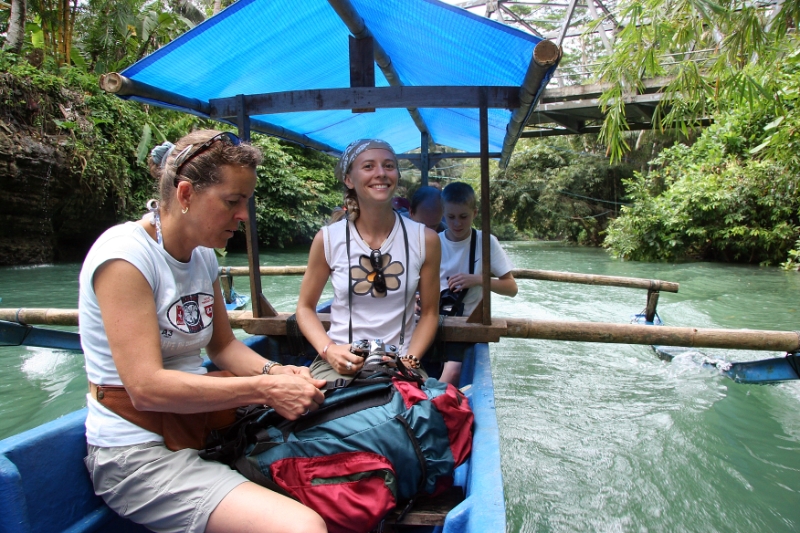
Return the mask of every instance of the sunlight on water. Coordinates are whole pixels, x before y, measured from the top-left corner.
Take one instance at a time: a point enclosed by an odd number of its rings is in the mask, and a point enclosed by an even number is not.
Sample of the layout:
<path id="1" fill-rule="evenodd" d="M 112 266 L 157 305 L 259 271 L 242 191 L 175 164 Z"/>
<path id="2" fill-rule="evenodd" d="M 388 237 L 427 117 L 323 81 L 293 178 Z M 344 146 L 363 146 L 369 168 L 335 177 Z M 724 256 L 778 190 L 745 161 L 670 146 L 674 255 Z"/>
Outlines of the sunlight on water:
<path id="1" fill-rule="evenodd" d="M 763 532 L 800 530 L 800 381 L 768 386 L 738 384 L 720 375 L 716 368 L 701 365 L 707 356 L 729 362 L 778 357 L 776 352 L 712 350 L 684 353 L 670 363 L 659 360 L 648 346 L 506 339 L 491 347 L 509 531 L 542 532 L 677 532 Z M 676 326 L 798 330 L 800 275 L 771 268 L 703 263 L 671 264 L 624 263 L 612 260 L 604 251 L 546 243 L 505 243 L 515 267 L 649 278 L 680 282 L 679 294 L 661 293 L 658 310 L 665 323 Z M 0 438 L 38 425 L 85 405 L 86 382 L 82 355 L 54 350 L 0 347 Z M 514 299 L 495 296 L 492 302 L 494 316 L 537 319 L 626 323 L 645 306 L 645 291 L 529 280 L 519 280 L 520 294 Z M 53 265 L 40 267 L 0 269 L 0 295 L 3 307 L 76 307 L 78 265 Z M 263 290 L 278 311 L 294 312 L 301 276 L 262 277 Z M 262 253 L 262 266 L 301 265 L 307 261 L 307 249 Z M 224 265 L 247 265 L 245 255 L 231 254 L 219 261 Z M 241 294 L 249 294 L 249 278 L 236 277 L 235 288 Z M 331 297 L 327 287 L 322 298 Z"/>

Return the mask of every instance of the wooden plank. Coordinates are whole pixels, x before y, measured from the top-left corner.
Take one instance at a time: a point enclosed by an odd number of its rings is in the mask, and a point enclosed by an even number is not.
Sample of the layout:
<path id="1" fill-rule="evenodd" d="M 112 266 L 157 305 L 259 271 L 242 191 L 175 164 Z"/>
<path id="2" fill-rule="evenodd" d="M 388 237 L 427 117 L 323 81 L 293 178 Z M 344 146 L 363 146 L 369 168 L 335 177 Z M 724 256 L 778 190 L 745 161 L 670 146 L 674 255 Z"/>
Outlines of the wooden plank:
<path id="1" fill-rule="evenodd" d="M 519 107 L 519 87 L 503 86 L 476 87 L 471 86 L 399 86 L 395 87 L 363 87 L 332 89 L 304 90 L 248 95 L 244 97 L 246 113 L 251 116 L 281 113 L 360 108 L 478 108 L 480 91 L 485 89 L 488 94 L 488 107 L 495 108 L 513 109 Z M 236 117 L 236 102 L 235 98 L 211 99 L 211 117 L 218 120 Z"/>
<path id="2" fill-rule="evenodd" d="M 481 105 L 479 113 L 480 148 L 480 173 L 481 223 L 482 227 L 481 238 L 482 262 L 482 311 L 481 322 L 487 326 L 492 324 L 491 307 L 491 251 L 490 246 L 491 212 L 490 189 L 489 162 L 488 153 L 489 149 L 488 126 L 488 108 L 486 104 L 488 97 L 484 90 L 481 94 Z"/>
<path id="3" fill-rule="evenodd" d="M 388 526 L 391 528 L 383 531 L 403 531 L 402 528 L 391 527 L 395 525 L 408 526 L 431 526 L 444 525 L 446 514 L 465 499 L 462 487 L 452 487 L 440 495 L 434 498 L 421 499 L 415 503 L 411 510 L 404 516 L 402 521 L 396 521 L 402 511 L 402 504 L 385 519 L 384 526 Z"/>
<path id="4" fill-rule="evenodd" d="M 374 60 L 374 45 L 373 38 L 370 36 L 358 38 L 349 35 L 350 80 L 350 87 L 375 87 Z M 354 108 L 351 112 L 355 113 L 374 112 L 375 108 L 362 108 L 358 109 Z"/>
<path id="5" fill-rule="evenodd" d="M 498 342 L 505 333 L 506 329 L 505 321 L 501 319 L 494 319 L 491 326 L 480 324 L 467 323 L 466 317 L 446 317 L 443 326 L 443 340 L 454 342 Z M 244 311 L 235 316 L 235 324 L 250 334 L 257 335 L 286 335 L 286 320 L 291 313 L 279 313 L 274 317 L 254 318 L 250 312 Z M 319 313 L 318 315 L 325 329 L 330 329 L 330 315 L 326 313 Z"/>
<path id="6" fill-rule="evenodd" d="M 589 98 L 597 98 L 604 92 L 613 86 L 609 83 L 599 83 L 601 84 L 576 85 L 561 87 L 549 87 L 544 90 L 540 100 L 540 105 L 550 103 L 557 101 L 574 100 L 579 100 Z M 663 88 L 671 83 L 675 79 L 670 77 L 651 78 L 642 81 L 644 88 L 643 93 L 661 92 Z"/>
<path id="7" fill-rule="evenodd" d="M 540 103 L 536 110 L 538 113 L 559 112 L 563 112 L 578 109 L 591 108 L 589 109 L 599 108 L 600 104 L 599 98 L 588 98 L 590 99 L 563 101 L 546 103 Z M 621 99 L 624 104 L 646 104 L 655 105 L 663 99 L 664 93 L 649 93 L 647 94 L 637 94 L 623 95 Z M 613 105 L 613 101 L 608 104 Z"/>
<path id="8" fill-rule="evenodd" d="M 647 301 L 645 311 L 645 321 L 652 323 L 654 320 L 656 313 L 657 304 L 659 299 L 659 292 L 654 290 L 649 290 L 647 296 Z"/>
<path id="9" fill-rule="evenodd" d="M 536 129 L 525 130 L 520 136 L 524 138 L 536 138 L 566 135 L 574 135 L 565 128 L 550 128 L 543 126 Z M 654 128 L 651 123 L 641 123 L 631 122 L 626 126 L 630 131 L 647 130 Z M 597 126 L 584 126 L 581 134 L 600 133 L 603 126 Z M 697 121 L 697 127 L 707 127 L 714 121 L 709 118 L 702 118 Z M 530 122 L 529 126 L 535 126 L 534 122 Z"/>
<path id="10" fill-rule="evenodd" d="M 250 277 L 251 297 L 251 305 L 255 316 L 275 316 L 276 312 L 263 295 L 259 270 L 259 254 L 256 218 L 255 195 L 248 200 L 248 221 L 245 225 L 245 229 Z M 250 117 L 245 111 L 244 96 L 240 94 L 234 98 L 239 137 L 246 142 L 250 142 Z"/>

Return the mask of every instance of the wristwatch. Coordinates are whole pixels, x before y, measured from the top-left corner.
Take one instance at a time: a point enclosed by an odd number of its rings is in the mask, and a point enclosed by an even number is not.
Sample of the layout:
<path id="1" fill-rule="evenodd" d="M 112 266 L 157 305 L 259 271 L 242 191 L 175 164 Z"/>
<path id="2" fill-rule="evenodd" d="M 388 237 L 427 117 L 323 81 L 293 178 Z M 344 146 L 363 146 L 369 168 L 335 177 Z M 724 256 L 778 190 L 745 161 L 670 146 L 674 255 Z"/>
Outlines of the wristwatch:
<path id="1" fill-rule="evenodd" d="M 264 366 L 262 372 L 262 374 L 266 375 L 269 374 L 272 367 L 277 366 L 283 366 L 282 364 L 275 361 L 267 360 L 267 362 Z"/>

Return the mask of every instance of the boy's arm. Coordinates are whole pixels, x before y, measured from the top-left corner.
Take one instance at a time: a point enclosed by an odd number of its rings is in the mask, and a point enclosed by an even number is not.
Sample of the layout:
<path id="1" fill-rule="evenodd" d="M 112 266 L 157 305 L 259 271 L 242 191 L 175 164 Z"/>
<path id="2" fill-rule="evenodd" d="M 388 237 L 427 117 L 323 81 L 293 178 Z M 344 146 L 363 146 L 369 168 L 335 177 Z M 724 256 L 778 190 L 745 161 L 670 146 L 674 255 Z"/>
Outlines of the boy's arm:
<path id="1" fill-rule="evenodd" d="M 511 272 L 509 272 L 498 278 L 493 278 L 490 280 L 491 286 L 491 292 L 492 292 L 506 296 L 513 297 L 518 293 L 518 287 L 514 278 Z"/>
<path id="2" fill-rule="evenodd" d="M 512 297 L 516 296 L 518 289 L 516 282 L 511 273 L 512 265 L 504 251 L 495 237 L 491 235 L 491 261 L 493 273 L 498 271 L 506 272 L 498 277 L 492 277 L 490 280 L 490 290 L 495 293 Z M 464 289 L 481 286 L 483 281 L 482 274 L 478 273 L 473 274 L 459 273 L 447 278 L 449 288 L 454 292 L 458 292 Z"/>
<path id="3" fill-rule="evenodd" d="M 516 296 L 518 289 L 516 282 L 510 271 L 498 278 L 493 276 L 490 280 L 490 290 L 495 293 L 512 297 Z M 473 274 L 459 273 L 448 278 L 448 284 L 452 292 L 457 293 L 464 289 L 481 286 L 483 280 L 481 274 Z"/>

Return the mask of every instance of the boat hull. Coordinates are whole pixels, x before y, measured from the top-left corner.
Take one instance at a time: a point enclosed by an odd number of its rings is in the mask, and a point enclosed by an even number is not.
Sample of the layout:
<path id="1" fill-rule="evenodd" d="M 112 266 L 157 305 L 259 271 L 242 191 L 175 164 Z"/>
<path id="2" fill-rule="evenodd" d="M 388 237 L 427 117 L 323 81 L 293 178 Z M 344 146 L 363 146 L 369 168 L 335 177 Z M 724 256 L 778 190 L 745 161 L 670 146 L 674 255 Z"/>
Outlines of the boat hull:
<path id="1" fill-rule="evenodd" d="M 94 493 L 83 460 L 86 454 L 84 422 L 87 412 L 83 409 L 18 435 L 0 441 L 0 533 L 15 533 L 88 532 L 112 533 L 145 532 L 149 530 L 116 515 Z M 505 509 L 499 448 L 499 434 L 495 412 L 494 395 L 488 344 L 476 344 L 465 353 L 461 385 L 472 385 L 465 390 L 475 416 L 472 454 L 466 463 L 455 471 L 455 484 L 464 488 L 465 499 L 449 512 L 443 526 L 417 526 L 407 531 L 442 531 L 446 533 L 505 532 Z M 270 343 L 262 338 L 251 343 L 261 348 Z"/>

